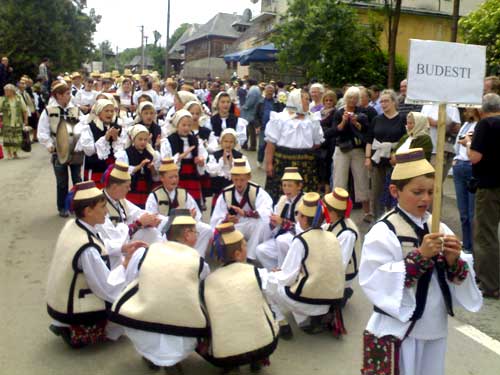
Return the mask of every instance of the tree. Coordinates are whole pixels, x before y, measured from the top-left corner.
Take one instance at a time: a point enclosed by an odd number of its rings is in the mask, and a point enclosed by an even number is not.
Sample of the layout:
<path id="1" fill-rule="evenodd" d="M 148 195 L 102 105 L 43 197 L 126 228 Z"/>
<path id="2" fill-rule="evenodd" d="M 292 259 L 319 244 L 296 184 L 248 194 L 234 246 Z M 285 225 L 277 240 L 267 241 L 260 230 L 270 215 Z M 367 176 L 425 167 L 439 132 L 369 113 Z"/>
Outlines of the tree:
<path id="1" fill-rule="evenodd" d="M 381 29 L 380 25 L 373 24 L 362 26 L 354 9 L 343 3 L 329 0 L 317 0 L 313 2 L 306 0 L 295 0 L 290 5 L 284 21 L 278 25 L 276 31 L 271 38 L 278 50 L 278 62 L 282 70 L 298 67 L 302 67 L 307 78 L 314 78 L 334 86 L 339 86 L 349 82 L 384 85 L 387 78 L 387 56 L 379 49 L 378 42 Z"/>
<path id="2" fill-rule="evenodd" d="M 388 58 L 387 87 L 393 88 L 394 86 L 396 58 L 396 52 L 397 36 L 401 11 L 402 0 L 384 0 L 384 8 L 387 15 L 388 31 Z"/>
<path id="3" fill-rule="evenodd" d="M 170 38 L 168 44 L 170 49 L 176 42 L 177 42 L 187 29 L 187 28 L 191 26 L 191 24 L 187 23 L 182 23 L 174 32 Z"/>
<path id="4" fill-rule="evenodd" d="M 500 74 L 500 0 L 487 0 L 475 11 L 471 13 L 467 16 L 460 19 L 459 24 L 459 30 L 463 38 L 466 43 L 483 45 L 487 45 L 487 69 L 489 74 Z"/>
<path id="5" fill-rule="evenodd" d="M 93 48 L 92 36 L 100 19 L 92 9 L 88 15 L 83 12 L 84 1 L 51 0 L 3 0 L 0 9 L 0 31 L 1 39 L 0 52 L 9 57 L 18 75 L 25 73 L 35 76 L 38 72 L 38 65 L 43 57 L 49 57 L 54 64 L 53 71 L 69 71 L 78 69 L 81 65 L 91 54 Z"/>

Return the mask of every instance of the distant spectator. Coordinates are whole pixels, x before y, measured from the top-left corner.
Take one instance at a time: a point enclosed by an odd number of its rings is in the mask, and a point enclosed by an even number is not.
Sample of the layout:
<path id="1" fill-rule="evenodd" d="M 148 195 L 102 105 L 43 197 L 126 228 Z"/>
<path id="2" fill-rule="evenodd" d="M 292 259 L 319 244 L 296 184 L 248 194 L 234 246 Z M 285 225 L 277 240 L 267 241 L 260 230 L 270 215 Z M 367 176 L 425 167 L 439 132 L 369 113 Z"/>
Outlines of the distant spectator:
<path id="1" fill-rule="evenodd" d="M 0 96 L 4 96 L 4 86 L 9 83 L 12 83 L 12 76 L 13 68 L 9 66 L 9 61 L 8 57 L 3 56 L 1 60 L 0 67 Z"/>
<path id="2" fill-rule="evenodd" d="M 370 93 L 369 90 L 364 87 L 360 87 L 360 100 L 359 105 L 361 109 L 366 115 L 368 118 L 369 124 L 371 124 L 374 118 L 379 114 L 375 108 L 370 105 L 371 101 Z"/>
<path id="3" fill-rule="evenodd" d="M 398 110 L 401 115 L 405 117 L 407 116 L 409 112 L 420 112 L 422 108 L 422 106 L 421 105 L 406 103 L 405 102 L 407 94 L 407 87 L 408 83 L 406 78 L 400 82 L 400 89 L 398 99 Z"/>
<path id="4" fill-rule="evenodd" d="M 380 94 L 381 90 L 377 85 L 373 85 L 369 87 L 370 99 L 369 106 L 374 108 L 377 112 L 377 113 L 382 115 L 383 111 L 380 104 Z"/>
<path id="5" fill-rule="evenodd" d="M 491 93 L 484 96 L 482 107 L 482 118 L 476 125 L 472 139 L 469 135 L 465 135 L 465 144 L 467 148 L 469 157 L 473 165 L 473 175 L 477 180 L 477 187 L 475 205 L 476 231 L 474 235 L 475 253 L 475 266 L 482 291 L 485 297 L 500 299 L 500 253 L 498 231 L 500 220 L 500 175 L 497 170 L 500 163 L 500 148 L 498 142 L 500 138 L 500 98 L 498 94 Z"/>
<path id="6" fill-rule="evenodd" d="M 255 122 L 257 106 L 262 97 L 260 88 L 255 80 L 249 79 L 248 81 L 250 86 L 245 102 L 245 104 L 241 106 L 241 117 L 248 121 L 247 132 L 247 137 L 249 145 L 242 147 L 252 151 L 256 151 L 256 126 Z"/>
<path id="7" fill-rule="evenodd" d="M 310 112 L 320 112 L 323 108 L 322 98 L 325 91 L 325 89 L 323 85 L 319 83 L 313 83 L 310 88 L 309 92 L 311 97 L 312 102 L 311 103 Z"/>
<path id="8" fill-rule="evenodd" d="M 493 93 L 499 94 L 500 96 L 500 78 L 497 76 L 490 76 L 485 78 L 484 83 L 484 94 Z"/>

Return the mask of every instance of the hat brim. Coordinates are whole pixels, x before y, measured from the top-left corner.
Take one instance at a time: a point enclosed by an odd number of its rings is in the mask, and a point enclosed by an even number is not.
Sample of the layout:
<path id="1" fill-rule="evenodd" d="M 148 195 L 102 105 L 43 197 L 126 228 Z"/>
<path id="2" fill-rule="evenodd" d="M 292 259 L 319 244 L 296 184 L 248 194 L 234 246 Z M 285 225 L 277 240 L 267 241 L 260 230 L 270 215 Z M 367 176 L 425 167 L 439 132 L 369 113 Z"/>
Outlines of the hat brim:
<path id="1" fill-rule="evenodd" d="M 242 167 L 244 166 L 240 166 L 236 167 L 233 167 L 231 170 L 231 174 L 237 175 L 250 174 L 251 172 L 251 168 L 247 167 L 248 166 Z"/>
<path id="2" fill-rule="evenodd" d="M 282 176 L 281 181 L 294 181 L 303 182 L 303 179 L 301 175 L 297 172 L 293 172 L 291 173 L 286 173 Z"/>
<path id="3" fill-rule="evenodd" d="M 93 187 L 93 188 L 81 190 L 76 191 L 73 200 L 76 201 L 90 200 L 91 199 L 97 198 L 103 195 L 102 191 L 96 187 Z"/>
<path id="4" fill-rule="evenodd" d="M 391 175 L 391 180 L 404 180 L 436 172 L 431 164 L 425 159 L 423 159 L 414 161 L 402 163 L 397 163 Z"/>

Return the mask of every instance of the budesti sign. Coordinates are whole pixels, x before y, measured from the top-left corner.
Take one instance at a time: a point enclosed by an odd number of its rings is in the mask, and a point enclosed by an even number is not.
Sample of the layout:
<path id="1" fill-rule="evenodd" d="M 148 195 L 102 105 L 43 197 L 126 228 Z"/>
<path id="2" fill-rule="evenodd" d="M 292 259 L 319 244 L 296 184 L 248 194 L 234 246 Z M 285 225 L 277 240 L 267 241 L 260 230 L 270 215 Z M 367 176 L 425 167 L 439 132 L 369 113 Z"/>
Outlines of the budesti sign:
<path id="1" fill-rule="evenodd" d="M 457 104 L 480 105 L 482 101 L 483 89 L 483 81 L 485 76 L 486 56 L 486 46 L 481 46 L 447 42 L 410 39 L 410 45 L 408 75 L 407 102 L 427 103 L 434 102 Z"/>

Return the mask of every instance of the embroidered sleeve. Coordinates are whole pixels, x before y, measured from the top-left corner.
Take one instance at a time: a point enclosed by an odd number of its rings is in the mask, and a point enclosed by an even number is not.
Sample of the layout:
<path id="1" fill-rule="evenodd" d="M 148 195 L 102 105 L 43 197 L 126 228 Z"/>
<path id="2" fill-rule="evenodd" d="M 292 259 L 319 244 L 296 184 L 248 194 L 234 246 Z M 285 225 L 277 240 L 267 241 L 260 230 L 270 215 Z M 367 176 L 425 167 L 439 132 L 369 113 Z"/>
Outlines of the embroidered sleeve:
<path id="1" fill-rule="evenodd" d="M 432 268 L 434 264 L 432 259 L 425 259 L 417 249 L 408 253 L 404 260 L 405 262 L 406 273 L 405 280 L 405 287 L 409 288 L 415 285 L 419 278 L 428 270 Z"/>
<path id="2" fill-rule="evenodd" d="M 294 226 L 296 224 L 292 221 L 287 219 L 283 219 L 282 221 L 281 228 L 286 231 L 290 231 Z"/>
<path id="3" fill-rule="evenodd" d="M 138 219 L 131 224 L 129 224 L 129 236 L 132 237 L 142 226 L 142 225 Z"/>
<path id="4" fill-rule="evenodd" d="M 258 212 L 259 211 L 253 210 L 248 210 L 250 211 L 245 211 L 245 217 L 254 218 L 259 218 L 260 216 Z"/>
<path id="5" fill-rule="evenodd" d="M 462 259 L 458 258 L 454 265 L 450 267 L 448 265 L 447 270 L 447 277 L 449 281 L 454 283 L 456 284 L 460 284 L 467 278 L 469 271 L 469 267 L 467 262 Z"/>

